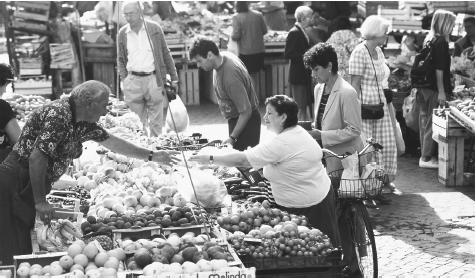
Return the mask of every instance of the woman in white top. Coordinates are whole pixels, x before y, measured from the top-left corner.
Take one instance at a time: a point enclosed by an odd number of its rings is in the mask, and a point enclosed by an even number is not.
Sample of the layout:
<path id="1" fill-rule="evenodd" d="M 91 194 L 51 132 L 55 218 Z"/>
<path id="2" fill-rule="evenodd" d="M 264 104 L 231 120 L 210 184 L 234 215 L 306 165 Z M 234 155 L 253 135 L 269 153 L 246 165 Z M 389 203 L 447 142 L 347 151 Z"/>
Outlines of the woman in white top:
<path id="1" fill-rule="evenodd" d="M 308 219 L 311 226 L 319 229 L 328 235 L 335 247 L 340 244 L 335 208 L 334 193 L 327 173 L 321 161 L 323 153 L 318 143 L 311 137 L 309 133 L 297 124 L 298 105 L 291 97 L 283 95 L 275 95 L 266 100 L 266 113 L 263 119 L 268 129 L 277 134 L 269 141 L 242 152 L 237 151 L 226 155 L 201 155 L 190 158 L 203 164 L 212 161 L 216 164 L 226 166 L 251 167 L 255 169 L 263 168 L 264 175 L 271 183 L 272 193 L 279 208 L 298 215 L 305 215 Z"/>

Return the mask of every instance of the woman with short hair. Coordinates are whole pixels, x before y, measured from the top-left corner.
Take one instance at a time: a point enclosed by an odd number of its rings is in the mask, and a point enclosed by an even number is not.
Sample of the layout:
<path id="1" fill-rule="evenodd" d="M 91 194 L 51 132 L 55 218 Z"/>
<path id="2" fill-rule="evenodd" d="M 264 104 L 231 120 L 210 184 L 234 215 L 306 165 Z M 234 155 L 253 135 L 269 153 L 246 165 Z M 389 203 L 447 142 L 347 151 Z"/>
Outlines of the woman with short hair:
<path id="1" fill-rule="evenodd" d="M 305 53 L 303 58 L 305 66 L 312 71 L 312 74 L 318 84 L 314 87 L 315 105 L 315 121 L 314 129 L 309 133 L 324 147 L 338 154 L 343 154 L 347 152 L 353 153 L 359 151 L 364 147 L 360 137 L 362 126 L 360 103 L 355 89 L 338 74 L 339 66 L 337 55 L 333 47 L 327 43 L 318 43 Z M 340 160 L 335 158 L 327 158 L 326 161 L 328 172 L 334 171 L 343 168 Z"/>
<path id="2" fill-rule="evenodd" d="M 432 85 L 430 88 L 419 88 L 417 96 L 417 103 L 419 107 L 420 140 L 421 150 L 421 156 L 419 160 L 419 167 L 424 168 L 438 168 L 437 149 L 437 144 L 432 138 L 432 119 L 433 109 L 438 107 L 439 103 L 443 105 L 452 91 L 450 76 L 450 72 L 451 58 L 449 48 L 449 36 L 454 28 L 456 17 L 454 13 L 444 10 L 437 10 L 434 14 L 432 19 L 430 32 L 425 39 L 424 44 L 431 44 L 432 62 L 432 66 L 434 69 L 429 77 Z"/>
<path id="3" fill-rule="evenodd" d="M 391 23 L 379 15 L 370 15 L 363 23 L 361 27 L 361 34 L 364 40 L 363 42 L 356 46 L 351 55 L 349 62 L 349 73 L 351 77 L 351 84 L 355 89 L 362 104 L 383 104 L 383 118 L 377 119 L 362 119 L 362 135 L 365 139 L 371 137 L 383 145 L 382 158 L 378 164 L 382 165 L 384 168 L 389 180 L 386 186 L 391 189 L 395 189 L 393 182 L 397 172 L 397 149 L 395 136 L 388 105 L 385 98 L 383 84 L 390 71 L 386 63 L 384 55 L 380 47 L 386 43 L 388 37 L 387 33 Z"/>
<path id="4" fill-rule="evenodd" d="M 277 134 L 272 140 L 260 144 L 243 152 L 238 151 L 223 155 L 202 155 L 192 156 L 190 160 L 206 164 L 213 163 L 224 166 L 249 167 L 256 169 L 263 168 L 264 175 L 270 182 L 273 196 L 279 208 L 293 214 L 307 216 L 310 226 L 317 228 L 328 235 L 334 247 L 340 245 L 340 239 L 337 224 L 337 218 L 335 210 L 334 191 L 331 186 L 330 180 L 321 161 L 323 153 L 321 148 L 308 132 L 298 125 L 298 107 L 296 102 L 290 97 L 283 95 L 275 95 L 266 100 L 266 113 L 264 117 L 264 121 L 269 130 Z"/>
<path id="5" fill-rule="evenodd" d="M 32 250 L 30 231 L 34 225 L 36 213 L 42 221 L 47 222 L 51 219 L 54 212 L 53 206 L 47 201 L 46 197 L 50 191 L 52 183 L 56 182 L 66 171 L 75 158 L 81 157 L 83 149 L 82 143 L 90 140 L 95 141 L 112 151 L 136 158 L 167 164 L 179 161 L 173 155 L 177 152 L 159 151 L 153 151 L 143 148 L 110 134 L 98 124 L 99 118 L 106 114 L 109 95 L 111 94 L 109 87 L 102 82 L 91 80 L 74 87 L 70 96 L 56 100 L 34 111 L 26 122 L 20 137 L 10 153 L 0 166 L 0 226 L 0 265 L 7 265 L 12 264 L 14 255 L 30 254 Z"/>

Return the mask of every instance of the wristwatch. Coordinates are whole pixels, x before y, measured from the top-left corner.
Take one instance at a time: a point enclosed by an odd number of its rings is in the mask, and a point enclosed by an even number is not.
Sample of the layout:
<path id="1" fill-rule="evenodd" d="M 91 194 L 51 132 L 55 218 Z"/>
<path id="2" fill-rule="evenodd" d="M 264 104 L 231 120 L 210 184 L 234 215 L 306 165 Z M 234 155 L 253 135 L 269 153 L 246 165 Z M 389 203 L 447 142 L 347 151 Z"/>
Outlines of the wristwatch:
<path id="1" fill-rule="evenodd" d="M 237 142 L 237 138 L 231 135 L 228 137 L 233 140 L 234 144 L 235 143 Z"/>

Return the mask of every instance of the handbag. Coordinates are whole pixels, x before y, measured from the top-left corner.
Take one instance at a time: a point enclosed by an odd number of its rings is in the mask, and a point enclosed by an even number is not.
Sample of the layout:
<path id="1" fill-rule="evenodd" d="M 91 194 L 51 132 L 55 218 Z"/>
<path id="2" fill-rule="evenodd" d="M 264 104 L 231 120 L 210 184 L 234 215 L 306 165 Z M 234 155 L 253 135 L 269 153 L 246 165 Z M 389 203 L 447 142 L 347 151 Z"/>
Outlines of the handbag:
<path id="1" fill-rule="evenodd" d="M 361 104 L 361 113 L 362 119 L 369 119 L 373 120 L 382 119 L 384 115 L 384 111 L 383 108 L 384 104 L 381 99 L 380 94 L 379 92 L 378 94 L 380 103 L 376 104 Z M 364 44 L 369 54 L 374 72 L 376 82 L 378 91 L 379 91 L 379 86 L 376 74 L 376 71 L 374 66 L 372 57 L 369 50 L 365 44 Z M 362 90 L 361 93 L 361 100 L 363 100 L 362 94 Z"/>

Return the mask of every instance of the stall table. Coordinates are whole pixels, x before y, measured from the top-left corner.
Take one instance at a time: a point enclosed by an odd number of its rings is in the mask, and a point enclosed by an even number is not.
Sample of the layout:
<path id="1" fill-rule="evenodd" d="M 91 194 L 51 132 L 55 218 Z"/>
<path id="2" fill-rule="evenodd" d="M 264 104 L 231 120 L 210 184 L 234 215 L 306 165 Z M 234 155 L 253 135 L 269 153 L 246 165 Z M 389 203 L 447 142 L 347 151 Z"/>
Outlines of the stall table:
<path id="1" fill-rule="evenodd" d="M 438 159 L 439 163 L 438 172 L 438 181 L 448 187 L 456 187 L 465 185 L 464 158 L 465 160 L 465 139 L 469 137 L 474 137 L 474 122 L 471 130 L 469 125 L 462 126 L 459 121 L 455 121 L 456 116 L 449 110 L 445 110 L 441 116 L 440 109 L 435 109 L 433 115 L 433 123 L 432 127 L 433 131 L 433 139 L 438 142 Z"/>

